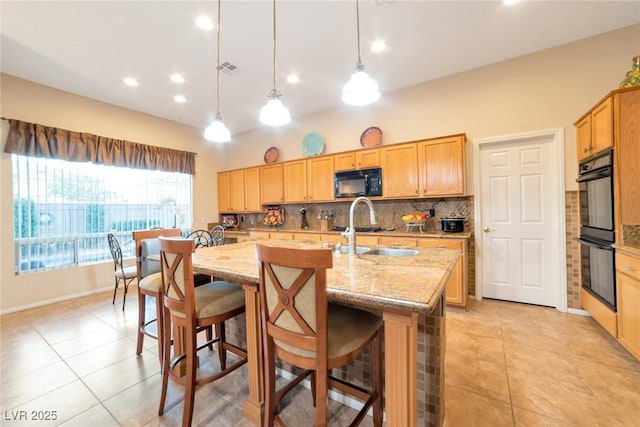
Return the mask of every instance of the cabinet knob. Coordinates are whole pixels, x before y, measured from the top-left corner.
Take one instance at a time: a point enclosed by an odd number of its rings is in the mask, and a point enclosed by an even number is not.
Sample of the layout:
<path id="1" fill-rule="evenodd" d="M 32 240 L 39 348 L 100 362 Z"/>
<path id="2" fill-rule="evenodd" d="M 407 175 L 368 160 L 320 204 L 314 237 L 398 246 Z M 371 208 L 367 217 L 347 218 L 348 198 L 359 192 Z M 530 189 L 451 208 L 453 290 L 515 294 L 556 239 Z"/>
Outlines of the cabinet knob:
<path id="1" fill-rule="evenodd" d="M 584 153 L 587 153 L 589 150 L 586 146 L 584 149 Z"/>
<path id="2" fill-rule="evenodd" d="M 482 230 L 486 233 L 488 233 L 492 230 L 488 227 L 486 227 Z"/>

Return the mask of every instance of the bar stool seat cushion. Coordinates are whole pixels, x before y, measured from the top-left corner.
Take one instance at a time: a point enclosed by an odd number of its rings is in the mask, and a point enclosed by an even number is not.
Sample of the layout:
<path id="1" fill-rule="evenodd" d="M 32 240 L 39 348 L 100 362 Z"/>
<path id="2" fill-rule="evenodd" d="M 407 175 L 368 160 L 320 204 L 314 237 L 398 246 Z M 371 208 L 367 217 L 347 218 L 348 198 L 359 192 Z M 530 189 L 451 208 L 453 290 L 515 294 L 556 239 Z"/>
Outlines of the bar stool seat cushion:
<path id="1" fill-rule="evenodd" d="M 239 285 L 224 281 L 214 281 L 194 288 L 195 300 L 195 315 L 197 319 L 204 319 L 210 317 L 217 316 L 244 307 L 245 303 L 245 299 L 244 290 Z M 181 313 L 175 312 L 171 313 L 177 317 L 183 317 Z M 162 285 L 160 277 L 160 285 Z"/>
<path id="2" fill-rule="evenodd" d="M 160 272 L 151 274 L 141 279 L 138 286 L 142 289 L 152 292 L 160 293 L 162 290 L 162 276 Z"/>
<path id="3" fill-rule="evenodd" d="M 350 353 L 364 344 L 375 332 L 381 326 L 382 322 L 381 317 L 366 311 L 330 303 L 328 307 L 328 358 L 334 358 L 339 357 Z M 273 340 L 284 349 L 294 354 L 308 358 L 316 358 L 315 352 L 310 351 L 286 344 L 276 339 Z"/>

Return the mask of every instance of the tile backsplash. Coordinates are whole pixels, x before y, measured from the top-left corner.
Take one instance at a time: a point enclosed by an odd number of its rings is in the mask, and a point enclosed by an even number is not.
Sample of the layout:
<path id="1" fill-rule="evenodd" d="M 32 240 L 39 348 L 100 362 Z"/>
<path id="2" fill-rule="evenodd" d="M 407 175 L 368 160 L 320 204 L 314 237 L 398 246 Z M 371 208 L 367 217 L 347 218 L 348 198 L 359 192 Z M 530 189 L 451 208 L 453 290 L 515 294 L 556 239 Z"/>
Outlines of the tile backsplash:
<path id="1" fill-rule="evenodd" d="M 402 230 L 406 228 L 404 223 L 401 219 L 402 215 L 417 212 L 428 214 L 430 209 L 435 209 L 435 216 L 427 221 L 425 231 L 442 231 L 440 219 L 444 217 L 455 216 L 466 218 L 465 225 L 465 231 L 473 231 L 473 197 L 467 197 L 456 198 L 421 200 L 396 200 L 373 201 L 377 216 L 378 222 L 377 226 Z M 332 226 L 348 226 L 351 202 L 335 202 L 323 204 L 298 204 L 280 205 L 285 211 L 285 223 L 278 228 L 295 230 L 301 228 L 302 221 L 301 208 L 305 209 L 309 230 L 320 230 L 320 214 L 329 211 L 334 215 L 330 222 Z M 369 212 L 367 205 L 358 204 L 355 209 L 354 222 L 356 226 L 370 227 Z M 262 214 L 246 214 L 240 228 L 262 227 Z"/>

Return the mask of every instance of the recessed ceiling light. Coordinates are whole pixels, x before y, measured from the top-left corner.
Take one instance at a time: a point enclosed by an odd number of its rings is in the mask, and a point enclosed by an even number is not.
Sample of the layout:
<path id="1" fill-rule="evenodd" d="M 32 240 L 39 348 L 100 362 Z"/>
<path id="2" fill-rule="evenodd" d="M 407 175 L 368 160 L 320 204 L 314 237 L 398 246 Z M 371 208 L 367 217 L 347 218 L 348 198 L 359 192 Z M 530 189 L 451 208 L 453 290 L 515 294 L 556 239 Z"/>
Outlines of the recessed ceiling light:
<path id="1" fill-rule="evenodd" d="M 124 78 L 123 81 L 126 85 L 133 87 L 135 87 L 139 85 L 139 84 L 135 78 L 129 77 L 128 78 Z"/>
<path id="2" fill-rule="evenodd" d="M 295 74 L 292 74 L 287 77 L 287 82 L 294 84 L 299 82 L 300 81 L 299 77 Z"/>
<path id="3" fill-rule="evenodd" d="M 371 51 L 374 52 L 380 52 L 386 49 L 386 45 L 384 41 L 380 40 L 376 40 L 378 41 L 374 41 L 371 46 Z"/>
<path id="4" fill-rule="evenodd" d="M 174 74 L 170 76 L 171 80 L 172 81 L 176 83 L 182 83 L 185 81 L 183 76 L 179 74 Z"/>
<path id="5" fill-rule="evenodd" d="M 174 101 L 180 103 L 184 103 L 186 102 L 186 98 L 182 95 L 177 95 L 174 97 Z"/>
<path id="6" fill-rule="evenodd" d="M 211 30 L 214 28 L 214 24 L 208 16 L 200 15 L 202 16 L 197 17 L 196 20 L 196 26 L 201 29 L 204 30 Z"/>
<path id="7" fill-rule="evenodd" d="M 517 3 L 521 0 L 503 0 L 503 4 L 508 5 L 512 5 Z"/>

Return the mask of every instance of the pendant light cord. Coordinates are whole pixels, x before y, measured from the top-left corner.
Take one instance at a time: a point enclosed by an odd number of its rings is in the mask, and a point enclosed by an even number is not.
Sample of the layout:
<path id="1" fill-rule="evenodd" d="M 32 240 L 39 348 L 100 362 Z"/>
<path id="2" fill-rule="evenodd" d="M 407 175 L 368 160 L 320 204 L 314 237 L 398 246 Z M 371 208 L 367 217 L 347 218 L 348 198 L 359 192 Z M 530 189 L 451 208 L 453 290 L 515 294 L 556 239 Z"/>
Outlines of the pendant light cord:
<path id="1" fill-rule="evenodd" d="M 360 27 L 359 6 L 359 0 L 356 0 L 356 5 L 357 25 L 357 46 L 358 64 L 362 63 L 361 62 L 361 58 L 360 39 Z"/>
<path id="2" fill-rule="evenodd" d="M 276 89 L 276 2 L 277 1 L 273 0 L 273 84 L 274 92 Z"/>
<path id="3" fill-rule="evenodd" d="M 220 13 L 221 9 L 220 4 L 220 0 L 218 0 L 218 14 L 217 37 L 217 68 L 216 66 L 217 74 L 216 92 L 217 110 L 216 110 L 219 115 L 220 95 L 220 24 L 221 20 Z"/>

